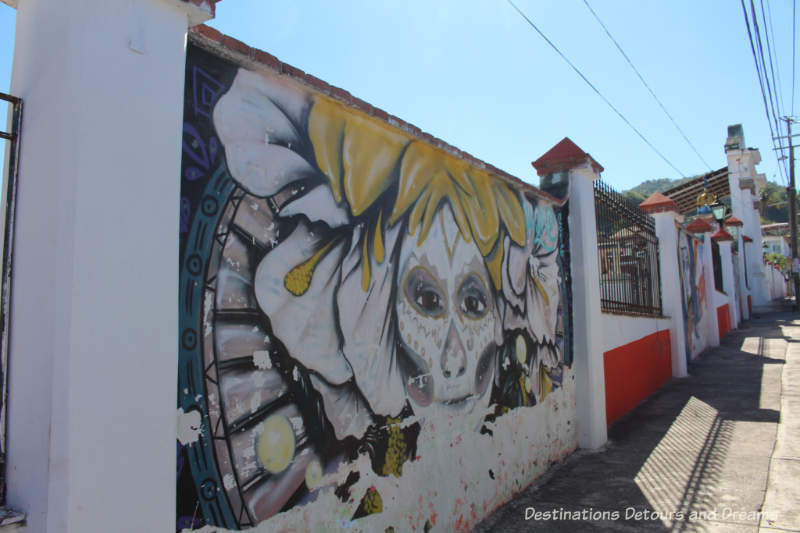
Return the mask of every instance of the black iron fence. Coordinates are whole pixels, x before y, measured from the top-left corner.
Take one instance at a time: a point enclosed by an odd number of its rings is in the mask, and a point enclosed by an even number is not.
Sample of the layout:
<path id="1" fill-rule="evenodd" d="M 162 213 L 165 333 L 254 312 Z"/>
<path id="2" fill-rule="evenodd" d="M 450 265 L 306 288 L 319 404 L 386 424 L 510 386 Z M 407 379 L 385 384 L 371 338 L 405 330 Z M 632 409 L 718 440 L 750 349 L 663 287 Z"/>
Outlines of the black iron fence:
<path id="1" fill-rule="evenodd" d="M 662 312 L 661 290 L 658 245 L 653 218 L 645 213 L 635 204 L 625 198 L 601 180 L 595 180 L 594 191 L 599 261 L 601 298 L 601 309 L 606 312 L 661 316 Z"/>
<path id="2" fill-rule="evenodd" d="M 5 504 L 5 485 L 4 481 L 6 445 L 5 447 L 8 352 L 9 346 L 12 256 L 14 232 L 14 222 L 18 176 L 18 165 L 22 116 L 22 102 L 19 98 L 0 92 L 0 100 L 8 103 L 10 116 L 9 131 L 0 130 L 0 137 L 4 142 L 0 142 L 0 172 L 5 188 L 3 211 L 5 219 L 2 247 L 2 279 L 0 283 L 0 504 Z"/>
<path id="3" fill-rule="evenodd" d="M 719 246 L 715 240 L 711 239 L 712 260 L 715 289 L 720 292 L 724 292 L 722 272 L 722 264 Z"/>

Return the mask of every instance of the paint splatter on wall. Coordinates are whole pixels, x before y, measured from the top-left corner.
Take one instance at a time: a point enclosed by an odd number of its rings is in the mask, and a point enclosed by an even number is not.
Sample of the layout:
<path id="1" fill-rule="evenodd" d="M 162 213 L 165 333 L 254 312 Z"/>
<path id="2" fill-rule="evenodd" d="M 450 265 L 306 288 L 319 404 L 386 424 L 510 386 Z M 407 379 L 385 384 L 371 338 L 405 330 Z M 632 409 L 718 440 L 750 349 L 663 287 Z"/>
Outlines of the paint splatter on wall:
<path id="1" fill-rule="evenodd" d="M 177 530 L 217 526 L 236 530 L 267 522 L 272 527 L 348 527 L 371 532 L 377 527 L 463 529 L 471 526 L 575 447 L 574 396 L 570 362 L 566 208 L 533 189 L 523 189 L 403 131 L 270 71 L 254 72 L 192 44 L 187 61 L 180 223 L 181 255 Z"/>

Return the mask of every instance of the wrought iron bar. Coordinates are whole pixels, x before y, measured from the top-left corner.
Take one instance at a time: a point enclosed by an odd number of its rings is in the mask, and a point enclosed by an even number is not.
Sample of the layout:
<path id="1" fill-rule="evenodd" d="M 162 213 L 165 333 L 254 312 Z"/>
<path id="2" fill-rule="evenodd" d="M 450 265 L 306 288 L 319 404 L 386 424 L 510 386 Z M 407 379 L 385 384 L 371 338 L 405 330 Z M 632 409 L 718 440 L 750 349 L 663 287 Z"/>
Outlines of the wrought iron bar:
<path id="1" fill-rule="evenodd" d="M 22 99 L 0 92 L 0 100 L 9 102 L 11 115 L 10 132 L 2 132 L 2 138 L 9 140 L 5 173 L 5 197 L 4 214 L 5 218 L 2 254 L 2 271 L 0 311 L 0 504 L 5 504 L 5 485 L 3 481 L 5 470 L 7 395 L 9 352 L 11 287 L 15 221 L 16 195 L 19 172 L 20 134 L 22 119 Z"/>
<path id="2" fill-rule="evenodd" d="M 654 219 L 645 213 L 635 204 L 627 199 L 601 180 L 595 180 L 594 190 L 600 276 L 601 306 L 603 311 L 614 313 L 624 313 L 661 316 L 662 310 L 658 246 Z"/>

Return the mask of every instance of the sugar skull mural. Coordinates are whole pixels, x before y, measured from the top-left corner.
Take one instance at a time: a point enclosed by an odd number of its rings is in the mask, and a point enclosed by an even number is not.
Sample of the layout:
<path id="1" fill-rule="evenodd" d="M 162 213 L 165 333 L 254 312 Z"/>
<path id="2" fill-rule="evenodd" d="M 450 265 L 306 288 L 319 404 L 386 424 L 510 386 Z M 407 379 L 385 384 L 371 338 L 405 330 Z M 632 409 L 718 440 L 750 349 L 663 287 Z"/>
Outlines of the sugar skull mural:
<path id="1" fill-rule="evenodd" d="M 283 512 L 332 496 L 344 503 L 346 521 L 382 512 L 386 495 L 363 479 L 392 476 L 402 480 L 406 464 L 427 460 L 420 433 L 446 431 L 453 440 L 468 434 L 492 439 L 492 422 L 515 408 L 534 408 L 561 384 L 570 362 L 564 206 L 531 188 L 527 193 L 490 171 L 422 141 L 415 136 L 275 74 L 250 71 L 192 47 L 187 66 L 181 218 L 181 331 L 178 461 L 178 529 L 193 529 L 207 524 L 234 529 L 248 528 Z"/>

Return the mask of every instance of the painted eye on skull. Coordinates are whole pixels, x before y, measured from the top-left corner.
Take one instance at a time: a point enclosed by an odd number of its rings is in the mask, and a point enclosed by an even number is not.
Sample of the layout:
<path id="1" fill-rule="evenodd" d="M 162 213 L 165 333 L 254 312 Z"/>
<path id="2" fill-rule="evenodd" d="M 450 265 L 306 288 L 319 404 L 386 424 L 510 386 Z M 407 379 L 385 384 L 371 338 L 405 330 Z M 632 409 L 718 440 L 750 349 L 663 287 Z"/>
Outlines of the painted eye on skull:
<path id="1" fill-rule="evenodd" d="M 408 274 L 405 285 L 405 293 L 408 300 L 418 312 L 426 316 L 437 318 L 443 316 L 446 310 L 446 301 L 443 290 L 430 272 L 423 267 L 417 266 Z"/>
<path id="2" fill-rule="evenodd" d="M 458 291 L 458 306 L 461 313 L 467 317 L 473 319 L 479 319 L 486 315 L 489 310 L 489 302 L 491 301 L 486 287 L 480 278 L 475 274 L 469 274 L 461 285 Z"/>

